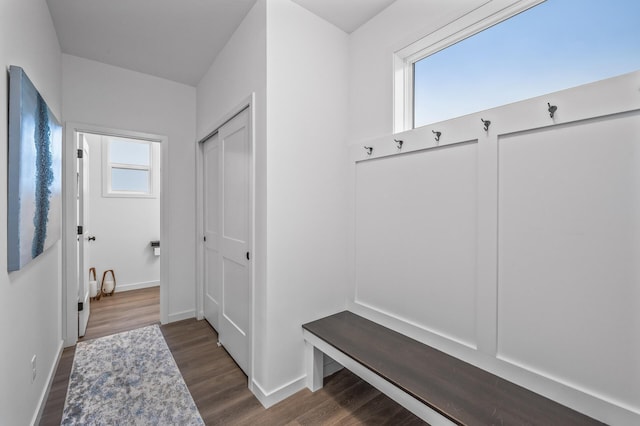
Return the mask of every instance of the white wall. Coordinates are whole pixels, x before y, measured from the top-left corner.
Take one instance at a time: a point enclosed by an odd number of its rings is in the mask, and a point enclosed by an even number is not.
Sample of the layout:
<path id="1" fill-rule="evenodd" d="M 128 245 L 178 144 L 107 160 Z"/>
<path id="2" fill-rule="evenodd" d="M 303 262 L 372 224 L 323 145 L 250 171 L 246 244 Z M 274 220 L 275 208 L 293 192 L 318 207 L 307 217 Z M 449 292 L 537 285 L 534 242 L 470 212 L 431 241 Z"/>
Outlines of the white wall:
<path id="1" fill-rule="evenodd" d="M 405 143 L 400 154 L 387 135 L 367 142 L 375 149 L 370 157 L 357 145 L 352 152 L 356 177 L 355 284 L 349 307 L 353 311 L 609 424 L 636 425 L 640 418 L 640 372 L 637 361 L 640 345 L 637 336 L 640 302 L 637 296 L 637 241 L 639 222 L 634 212 L 638 203 L 636 153 L 640 146 L 637 86 L 640 71 L 461 117 L 400 134 Z M 563 109 L 551 119 L 546 109 L 547 100 Z M 438 146 L 431 133 L 433 126 L 444 132 Z M 491 117 L 490 131 L 483 130 L 479 117 Z"/>
<path id="2" fill-rule="evenodd" d="M 168 197 L 169 247 L 163 247 L 163 258 L 169 262 L 167 284 L 168 308 L 168 320 L 172 321 L 195 316 L 195 172 L 195 146 L 195 88 L 159 78 L 64 54 L 62 58 L 63 68 L 63 120 L 110 128 L 163 135 L 168 138 L 168 170 L 164 171 L 168 176 L 168 187 L 162 187 L 162 197 Z"/>
<path id="3" fill-rule="evenodd" d="M 54 372 L 55 365 L 62 347 L 61 332 L 61 243 L 57 243 L 20 271 L 7 274 L 7 233 L 6 229 L 7 193 L 7 103 L 8 95 L 7 72 L 0 87 L 0 143 L 4 148 L 0 150 L 0 224 L 0 282 L 0 378 L 0 424 L 29 424 L 35 421 L 50 377 Z M 61 66 L 60 49 L 46 3 L 40 0 L 5 0 L 0 7 L 0 60 L 5 68 L 11 65 L 21 66 L 39 91 L 57 118 L 61 120 Z M 31 357 L 37 355 L 37 376 L 35 382 L 31 381 Z"/>
<path id="4" fill-rule="evenodd" d="M 254 347 L 256 371 L 264 370 L 264 364 L 260 354 L 264 353 L 267 337 L 265 303 L 266 283 L 266 158 L 266 96 L 266 0 L 258 0 L 229 40 L 197 87 L 197 138 L 201 139 L 219 125 L 225 116 L 255 92 L 254 119 L 255 193 L 254 207 L 255 211 L 253 263 L 255 288 L 254 301 Z"/>
<path id="5" fill-rule="evenodd" d="M 347 267 L 346 258 L 347 156 L 345 140 L 347 117 L 347 34 L 288 0 L 270 2 L 259 0 L 240 26 L 198 86 L 198 137 L 204 137 L 230 110 L 255 91 L 256 214 L 254 270 L 254 391 L 264 404 L 269 405 L 302 388 L 304 376 L 301 324 L 346 307 Z"/>
<path id="6" fill-rule="evenodd" d="M 103 170 L 103 144 L 108 143 L 108 137 L 92 134 L 86 134 L 89 150 L 90 171 L 89 182 L 89 216 L 88 227 L 85 232 L 85 237 L 89 235 L 95 236 L 96 240 L 89 243 L 90 252 L 87 267 L 95 267 L 100 281 L 104 270 L 113 269 L 116 276 L 116 292 L 159 285 L 160 275 L 160 257 L 154 255 L 153 250 L 150 246 L 150 241 L 160 240 L 160 198 L 104 197 L 102 184 Z M 152 143 L 153 155 L 152 169 L 158 171 L 154 176 L 154 189 L 160 186 L 160 143 Z"/>
<path id="7" fill-rule="evenodd" d="M 454 119 L 399 135 L 405 142 L 401 156 L 393 143 L 393 53 L 444 25 L 483 2 L 470 0 L 451 2 L 399 0 L 350 36 L 349 131 L 355 183 L 354 274 L 350 309 L 610 424 L 637 424 L 640 414 L 637 324 L 638 316 L 636 249 L 637 221 L 633 213 L 637 191 L 635 169 L 629 162 L 638 146 L 638 120 L 637 73 Z M 442 130 L 441 148 L 419 151 L 436 146 L 431 129 Z M 545 109 L 548 101 L 560 107 L 553 121 Z M 480 117 L 492 119 L 490 131 L 481 128 Z M 374 146 L 372 158 L 363 153 L 362 144 Z"/>
<path id="8" fill-rule="evenodd" d="M 349 143 L 354 143 L 366 139 L 392 133 L 393 129 L 393 67 L 392 54 L 451 22 L 486 2 L 485 0 L 432 0 L 428 1 L 418 0 L 398 0 L 350 35 L 349 42 Z"/>
<path id="9" fill-rule="evenodd" d="M 265 355 L 268 375 L 260 377 L 262 388 L 269 392 L 305 376 L 301 324 L 344 309 L 346 305 L 347 288 L 348 170 L 346 143 L 348 78 L 348 35 L 342 31 L 290 1 L 273 1 L 267 5 L 267 231 L 267 325 L 269 338 Z"/>

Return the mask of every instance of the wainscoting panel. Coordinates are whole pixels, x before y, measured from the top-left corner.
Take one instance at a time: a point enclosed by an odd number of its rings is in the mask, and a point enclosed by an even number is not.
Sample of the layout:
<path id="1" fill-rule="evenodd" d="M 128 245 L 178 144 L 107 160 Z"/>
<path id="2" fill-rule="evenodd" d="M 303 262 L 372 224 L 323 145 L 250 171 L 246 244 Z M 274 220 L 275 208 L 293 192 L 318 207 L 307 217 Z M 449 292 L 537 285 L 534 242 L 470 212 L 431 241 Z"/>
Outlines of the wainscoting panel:
<path id="1" fill-rule="evenodd" d="M 355 302 L 471 347 L 476 345 L 475 333 L 477 214 L 477 140 L 467 143 L 427 149 L 389 157 L 359 162 L 356 166 L 356 287 Z"/>
<path id="2" fill-rule="evenodd" d="M 640 71 L 391 135 L 383 136 L 351 145 L 353 188 L 352 276 L 355 282 L 348 305 L 350 310 L 604 422 L 617 425 L 640 425 L 640 201 Z M 482 120 L 492 121 L 485 130 Z"/>
<path id="3" fill-rule="evenodd" d="M 640 411 L 640 246 L 640 114 L 636 111 L 511 135 L 499 139 L 498 306 L 498 358 L 593 394 L 603 395 L 614 403 Z"/>

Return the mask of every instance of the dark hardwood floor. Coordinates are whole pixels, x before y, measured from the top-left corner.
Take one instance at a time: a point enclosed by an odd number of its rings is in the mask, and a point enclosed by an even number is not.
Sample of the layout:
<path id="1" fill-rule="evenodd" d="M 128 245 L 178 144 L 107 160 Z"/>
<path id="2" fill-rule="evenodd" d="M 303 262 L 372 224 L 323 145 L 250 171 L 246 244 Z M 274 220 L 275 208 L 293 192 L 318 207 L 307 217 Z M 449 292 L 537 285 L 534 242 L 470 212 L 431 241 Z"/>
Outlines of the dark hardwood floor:
<path id="1" fill-rule="evenodd" d="M 85 336 L 78 341 L 88 340 L 142 327 L 160 323 L 160 311 L 159 304 L 160 300 L 159 287 L 148 288 L 117 293 L 112 296 L 104 296 L 98 301 L 91 301 L 91 312 Z"/>
<path id="2" fill-rule="evenodd" d="M 160 326 L 164 336 L 204 421 L 208 425 L 419 425 L 426 424 L 408 411 L 347 370 L 343 370 L 325 379 L 325 388 L 313 393 L 305 389 L 268 409 L 264 409 L 247 387 L 247 378 L 223 348 L 217 346 L 217 333 L 207 322 L 191 319 Z M 86 335 L 82 340 L 90 339 L 141 327 L 159 322 L 159 289 L 155 288 L 119 293 L 92 303 L 92 311 Z M 60 425 L 75 348 L 66 348 L 63 353 L 40 425 Z"/>

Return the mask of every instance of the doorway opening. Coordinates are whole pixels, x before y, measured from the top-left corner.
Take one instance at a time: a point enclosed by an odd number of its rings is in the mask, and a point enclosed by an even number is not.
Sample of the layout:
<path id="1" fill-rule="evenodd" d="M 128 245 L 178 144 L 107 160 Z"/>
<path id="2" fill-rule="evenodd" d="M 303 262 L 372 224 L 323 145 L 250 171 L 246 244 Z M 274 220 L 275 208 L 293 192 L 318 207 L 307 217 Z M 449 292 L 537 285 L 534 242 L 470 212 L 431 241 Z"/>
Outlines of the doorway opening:
<path id="1" fill-rule="evenodd" d="M 165 277 L 167 268 L 160 259 L 167 251 L 165 215 L 167 200 L 160 194 L 165 181 L 167 138 L 163 136 L 67 123 L 67 149 L 65 173 L 67 180 L 65 187 L 67 191 L 65 225 L 71 232 L 66 232 L 65 265 L 66 284 L 63 297 L 63 312 L 67 315 L 62 328 L 66 346 L 71 346 L 84 335 L 92 307 L 100 304 L 100 299 L 104 300 L 124 291 L 159 288 L 160 302 L 158 322 L 166 323 Z M 92 267 L 96 273 L 89 273 Z"/>

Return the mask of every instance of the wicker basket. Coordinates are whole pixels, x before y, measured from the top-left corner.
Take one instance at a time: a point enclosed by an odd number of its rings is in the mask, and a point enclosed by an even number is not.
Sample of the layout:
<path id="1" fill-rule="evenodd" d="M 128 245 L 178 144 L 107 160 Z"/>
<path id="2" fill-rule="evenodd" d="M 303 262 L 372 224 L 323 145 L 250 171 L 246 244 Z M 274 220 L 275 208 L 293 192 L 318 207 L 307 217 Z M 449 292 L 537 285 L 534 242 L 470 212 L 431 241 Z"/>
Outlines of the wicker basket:
<path id="1" fill-rule="evenodd" d="M 113 269 L 109 269 L 104 272 L 101 283 L 101 293 L 106 296 L 111 296 L 114 294 L 116 286 L 116 280 L 115 275 Z M 108 274 L 112 275 L 111 276 L 111 280 L 107 278 Z"/>

